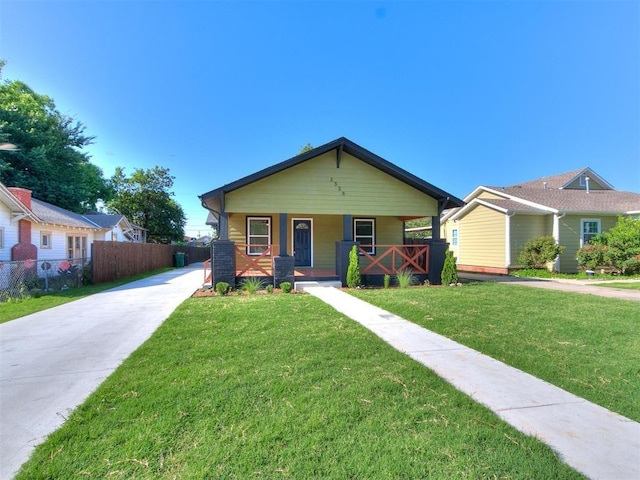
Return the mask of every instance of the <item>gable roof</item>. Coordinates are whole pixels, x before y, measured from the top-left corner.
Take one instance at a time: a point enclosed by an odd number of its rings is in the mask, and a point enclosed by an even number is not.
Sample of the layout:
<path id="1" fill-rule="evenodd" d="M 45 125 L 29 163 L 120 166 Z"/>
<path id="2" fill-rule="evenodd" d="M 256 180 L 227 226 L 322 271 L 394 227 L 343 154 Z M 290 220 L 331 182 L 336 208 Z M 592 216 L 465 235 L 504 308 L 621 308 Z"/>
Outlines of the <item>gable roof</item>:
<path id="1" fill-rule="evenodd" d="M 508 187 L 479 186 L 465 198 L 467 206 L 447 212 L 443 217 L 443 221 L 460 218 L 478 205 L 483 205 L 506 214 L 518 213 L 543 214 L 550 214 L 569 213 L 619 215 L 640 213 L 640 194 L 631 192 L 614 190 L 609 183 L 589 168 L 584 168 L 575 171 L 522 183 Z M 588 191 L 584 189 L 566 188 L 582 175 L 586 175 L 598 182 L 603 189 L 596 189 Z M 481 198 L 482 193 L 490 193 L 500 198 Z"/>
<path id="2" fill-rule="evenodd" d="M 338 163 L 343 151 L 416 189 L 421 192 L 441 202 L 441 208 L 451 208 L 463 206 L 462 200 L 442 190 L 360 146 L 344 137 L 340 138 L 321 146 L 264 169 L 199 196 L 202 203 L 206 207 L 208 201 L 267 177 L 280 172 L 331 151 L 336 150 L 337 159 Z"/>
<path id="3" fill-rule="evenodd" d="M 103 228 L 107 228 L 111 229 L 115 227 L 120 223 L 123 222 L 126 228 L 130 228 L 130 224 L 124 215 L 116 214 L 95 213 L 83 214 L 84 217 L 94 223 Z"/>
<path id="4" fill-rule="evenodd" d="M 565 189 L 581 177 L 586 176 L 595 181 L 603 188 L 609 190 L 614 190 L 613 186 L 596 173 L 591 168 L 587 167 L 556 175 L 542 177 L 538 179 L 517 184 L 512 186 L 514 187 L 548 189 Z"/>
<path id="5" fill-rule="evenodd" d="M 0 201 L 9 207 L 12 214 L 18 219 L 23 218 L 30 218 L 36 221 L 38 220 L 34 213 L 29 210 L 4 184 L 0 182 Z M 15 218 L 11 220 L 15 222 Z"/>

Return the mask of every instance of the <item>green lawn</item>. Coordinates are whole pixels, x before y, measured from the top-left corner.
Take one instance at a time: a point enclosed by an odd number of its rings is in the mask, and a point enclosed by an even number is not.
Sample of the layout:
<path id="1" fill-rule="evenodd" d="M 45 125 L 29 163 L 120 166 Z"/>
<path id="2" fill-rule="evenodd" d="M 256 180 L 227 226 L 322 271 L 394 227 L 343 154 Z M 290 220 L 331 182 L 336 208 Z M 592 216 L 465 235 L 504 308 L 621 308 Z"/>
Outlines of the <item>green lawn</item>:
<path id="1" fill-rule="evenodd" d="M 408 357 L 387 345 L 372 333 L 309 295 L 253 295 L 243 296 L 196 298 L 187 300 L 70 418 L 63 426 L 41 445 L 16 478 L 21 479 L 85 478 L 187 479 L 222 478 L 368 479 L 431 478 L 569 479 L 582 477 L 557 459 L 551 450 L 533 438 L 527 437 Z M 446 293 L 476 297 L 492 291 L 465 287 L 456 292 L 444 289 L 412 290 L 419 304 L 430 294 L 439 295 L 449 311 L 460 307 Z M 406 291 L 362 292 L 372 298 L 401 303 Z M 440 316 L 429 308 L 429 316 Z"/>
<path id="2" fill-rule="evenodd" d="M 157 270 L 140 274 L 111 282 L 94 285 L 88 285 L 61 291 L 48 293 L 37 298 L 33 297 L 22 300 L 6 302 L 0 303 L 0 324 L 27 315 L 63 304 L 112 288 L 160 273 L 172 269 L 168 268 Z"/>
<path id="3" fill-rule="evenodd" d="M 376 290 L 353 290 L 354 295 L 501 361 L 534 375 L 575 394 L 630 418 L 640 422 L 640 302 L 635 302 L 488 282 L 468 284 L 462 287 L 442 287 Z"/>
<path id="4" fill-rule="evenodd" d="M 604 287 L 617 288 L 637 290 L 640 290 L 640 282 L 609 282 L 607 283 L 598 283 L 593 285 Z"/>

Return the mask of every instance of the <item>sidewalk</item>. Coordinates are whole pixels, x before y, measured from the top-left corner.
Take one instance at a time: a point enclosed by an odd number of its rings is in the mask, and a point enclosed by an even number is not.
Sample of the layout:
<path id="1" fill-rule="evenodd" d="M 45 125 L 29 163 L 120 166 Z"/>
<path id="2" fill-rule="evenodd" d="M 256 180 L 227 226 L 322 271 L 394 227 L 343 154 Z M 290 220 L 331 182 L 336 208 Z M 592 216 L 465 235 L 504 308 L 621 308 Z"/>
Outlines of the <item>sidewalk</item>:
<path id="1" fill-rule="evenodd" d="M 522 278 L 503 275 L 480 274 L 476 273 L 459 272 L 458 274 L 461 279 L 480 281 L 487 281 L 538 288 L 584 294 L 588 294 L 610 298 L 627 300 L 640 301 L 640 290 L 619 289 L 595 285 L 595 283 L 604 283 L 638 281 L 639 280 L 625 280 L 623 279 L 612 281 L 557 279 L 546 279 Z"/>
<path id="2" fill-rule="evenodd" d="M 136 349 L 140 346 L 173 311 L 202 284 L 202 262 L 137 281 L 50 309 L 20 318 L 0 325 L 0 480 L 10 479 L 28 458 L 34 448 L 63 423 L 74 408 L 81 403 Z"/>
<path id="3" fill-rule="evenodd" d="M 369 304 L 337 289 L 329 287 L 311 286 L 303 289 L 364 326 L 395 348 L 431 369 L 458 389 L 489 408 L 504 420 L 522 432 L 536 437 L 551 447 L 563 461 L 588 477 L 594 479 L 640 479 L 640 424 L 585 400 L 532 376 Z"/>

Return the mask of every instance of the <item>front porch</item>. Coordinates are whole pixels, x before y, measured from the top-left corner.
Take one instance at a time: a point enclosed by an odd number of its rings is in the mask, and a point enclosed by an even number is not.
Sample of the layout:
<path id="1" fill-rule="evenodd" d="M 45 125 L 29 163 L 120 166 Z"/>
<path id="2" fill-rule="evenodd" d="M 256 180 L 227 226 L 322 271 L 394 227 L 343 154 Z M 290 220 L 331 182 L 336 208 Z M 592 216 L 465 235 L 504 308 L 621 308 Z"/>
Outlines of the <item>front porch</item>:
<path id="1" fill-rule="evenodd" d="M 253 277 L 261 278 L 270 284 L 278 285 L 284 281 L 296 282 L 307 281 L 340 281 L 344 284 L 344 279 L 348 266 L 348 252 L 354 244 L 358 246 L 360 271 L 364 285 L 383 285 L 384 275 L 394 275 L 402 271 L 409 271 L 421 282 L 429 278 L 430 244 L 410 245 L 361 245 L 351 242 L 342 246 L 342 254 L 336 253 L 336 268 L 318 267 L 304 267 L 296 266 L 293 256 L 279 256 L 278 245 L 265 245 L 233 244 L 233 242 L 225 242 L 234 249 L 224 259 L 224 268 L 218 268 L 218 275 L 213 275 L 216 270 L 214 263 L 209 259 L 204 264 L 204 283 L 213 285 L 213 282 L 223 281 L 235 285 L 240 284 L 244 278 Z M 226 270 L 228 280 L 221 280 L 221 270 Z M 233 283 L 229 280 L 233 277 Z"/>

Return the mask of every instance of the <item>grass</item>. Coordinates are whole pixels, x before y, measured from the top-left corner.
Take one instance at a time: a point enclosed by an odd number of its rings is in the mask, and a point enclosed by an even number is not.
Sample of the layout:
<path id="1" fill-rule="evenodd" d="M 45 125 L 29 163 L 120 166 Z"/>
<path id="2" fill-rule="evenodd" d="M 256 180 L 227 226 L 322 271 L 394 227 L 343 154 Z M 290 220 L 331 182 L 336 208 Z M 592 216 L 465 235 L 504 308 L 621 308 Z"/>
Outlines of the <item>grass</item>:
<path id="1" fill-rule="evenodd" d="M 489 282 L 469 284 L 458 288 L 451 287 L 352 291 L 353 295 L 488 355 L 625 416 L 640 422 L 640 304 L 635 302 Z"/>
<path id="2" fill-rule="evenodd" d="M 62 291 L 46 293 L 39 297 L 32 297 L 17 301 L 0 303 L 0 324 L 14 319 L 76 300 L 112 288 L 160 273 L 170 270 L 172 268 L 165 268 L 143 273 L 134 276 L 121 279 L 111 282 L 93 285 L 87 285 Z"/>
<path id="3" fill-rule="evenodd" d="M 148 479 L 215 478 L 319 479 L 458 478 L 584 478 L 560 461 L 546 445 L 524 435 L 414 361 L 384 343 L 373 334 L 309 295 L 251 295 L 189 299 L 69 417 L 68 421 L 40 446 L 18 475 L 17 479 L 82 478 L 125 478 Z"/>
<path id="4" fill-rule="evenodd" d="M 640 290 L 640 282 L 609 282 L 605 283 L 598 283 L 593 285 L 604 287 L 617 288 L 637 290 Z"/>
<path id="5" fill-rule="evenodd" d="M 614 280 L 622 277 L 606 273 L 593 272 L 595 273 L 593 275 L 589 276 L 583 271 L 576 273 L 571 273 L 551 272 L 545 269 L 522 269 L 512 273 L 512 276 L 527 278 L 557 278 L 581 280 Z M 640 279 L 640 275 L 624 275 L 622 278 L 627 278 L 631 279 L 636 278 Z"/>

